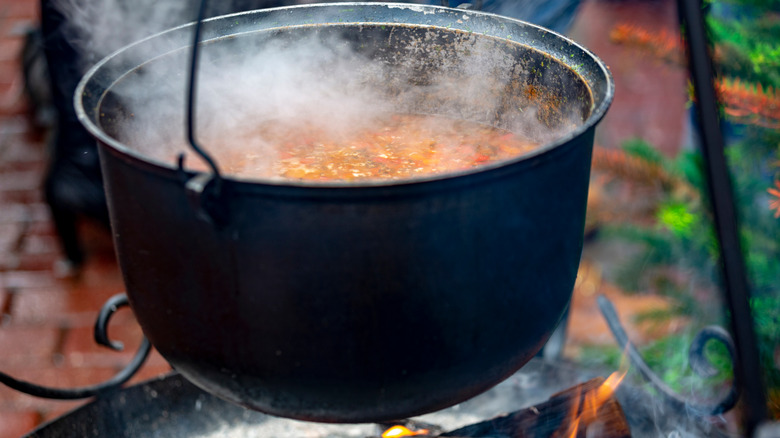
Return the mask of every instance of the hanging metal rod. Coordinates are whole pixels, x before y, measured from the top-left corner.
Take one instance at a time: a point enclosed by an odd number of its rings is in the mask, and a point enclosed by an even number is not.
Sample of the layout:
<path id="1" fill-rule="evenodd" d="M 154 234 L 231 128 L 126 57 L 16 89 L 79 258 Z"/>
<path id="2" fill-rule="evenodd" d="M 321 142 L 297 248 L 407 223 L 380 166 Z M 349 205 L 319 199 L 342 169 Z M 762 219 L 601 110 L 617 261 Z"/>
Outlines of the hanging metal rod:
<path id="1" fill-rule="evenodd" d="M 763 391 L 758 349 L 749 302 L 749 290 L 746 270 L 742 254 L 734 197 L 727 163 L 724 152 L 724 142 L 719 122 L 718 103 L 713 83 L 714 73 L 707 40 L 701 0 L 678 0 L 679 17 L 687 47 L 688 66 L 695 95 L 694 101 L 699 129 L 701 148 L 704 159 L 708 193 L 713 213 L 715 228 L 719 244 L 725 300 L 731 313 L 730 319 L 737 355 L 735 376 L 741 389 L 745 430 L 748 436 L 752 436 L 757 427 L 767 416 L 766 397 Z"/>

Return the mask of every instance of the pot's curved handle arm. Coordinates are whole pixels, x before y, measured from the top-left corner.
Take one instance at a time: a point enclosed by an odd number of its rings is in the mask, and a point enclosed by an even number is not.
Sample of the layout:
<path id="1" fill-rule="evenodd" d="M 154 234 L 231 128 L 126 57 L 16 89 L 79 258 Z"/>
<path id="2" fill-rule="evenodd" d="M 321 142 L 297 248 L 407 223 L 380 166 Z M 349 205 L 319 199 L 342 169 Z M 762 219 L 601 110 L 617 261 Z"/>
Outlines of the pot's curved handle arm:
<path id="1" fill-rule="evenodd" d="M 728 411 L 735 406 L 739 398 L 739 393 L 736 380 L 733 380 L 730 388 L 721 398 L 710 403 L 704 403 L 687 399 L 673 391 L 666 383 L 651 370 L 627 335 L 610 300 L 603 295 L 599 295 L 597 299 L 600 310 L 620 347 L 626 352 L 633 366 L 637 368 L 641 375 L 657 389 L 664 399 L 676 409 L 695 412 L 706 415 L 718 415 Z M 718 371 L 712 366 L 704 353 L 704 346 L 711 340 L 716 340 L 722 343 L 727 349 L 733 370 L 735 366 L 735 349 L 733 340 L 727 331 L 720 327 L 714 326 L 707 326 L 699 332 L 692 342 L 689 351 L 689 361 L 691 369 L 702 377 L 714 377 Z"/>
<path id="2" fill-rule="evenodd" d="M 128 381 L 141 367 L 149 354 L 151 346 L 148 340 L 144 337 L 135 355 L 130 363 L 112 378 L 99 384 L 77 388 L 55 388 L 42 386 L 16 379 L 0 371 L 0 382 L 15 390 L 37 397 L 60 400 L 73 400 L 93 397 L 116 388 Z M 112 315 L 121 307 L 129 305 L 126 294 L 119 294 L 110 298 L 102 307 L 95 325 L 94 335 L 96 343 L 118 351 L 123 349 L 122 343 L 109 340 L 107 333 L 108 322 Z"/>
<path id="3" fill-rule="evenodd" d="M 200 218 L 220 228 L 227 223 L 227 209 L 224 204 L 223 177 L 216 162 L 208 152 L 199 145 L 196 136 L 195 122 L 196 117 L 197 77 L 199 61 L 201 32 L 207 4 L 207 0 L 201 0 L 197 18 L 194 25 L 193 37 L 189 63 L 189 78 L 187 86 L 186 129 L 187 138 L 190 148 L 205 161 L 211 170 L 211 174 L 200 174 L 188 180 L 184 171 L 184 152 L 178 155 L 178 171 L 184 182 L 188 199 L 194 210 Z"/>
<path id="4" fill-rule="evenodd" d="M 190 147 L 208 164 L 212 171 L 214 182 L 214 186 L 213 190 L 218 194 L 221 189 L 221 174 L 214 160 L 204 149 L 200 147 L 196 139 L 195 127 L 197 87 L 197 72 L 199 63 L 201 31 L 206 9 L 207 0 L 201 0 L 197 18 L 195 23 L 193 35 L 193 40 L 190 54 L 188 92 L 186 119 L 187 137 Z"/>

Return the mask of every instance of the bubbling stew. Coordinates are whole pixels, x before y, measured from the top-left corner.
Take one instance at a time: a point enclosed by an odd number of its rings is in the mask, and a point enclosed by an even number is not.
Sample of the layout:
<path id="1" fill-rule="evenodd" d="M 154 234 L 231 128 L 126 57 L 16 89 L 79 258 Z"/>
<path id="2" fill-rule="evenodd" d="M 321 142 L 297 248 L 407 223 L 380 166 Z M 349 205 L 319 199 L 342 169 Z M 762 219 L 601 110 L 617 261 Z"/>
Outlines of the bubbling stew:
<path id="1" fill-rule="evenodd" d="M 313 124 L 268 122 L 229 139 L 232 144 L 257 144 L 257 139 L 261 137 L 263 147 L 255 148 L 224 147 L 216 157 L 220 167 L 227 173 L 241 177 L 321 181 L 343 181 L 389 179 L 404 179 L 463 170 L 498 161 L 509 159 L 533 150 L 538 144 L 511 132 L 477 123 L 435 116 L 394 114 L 383 118 L 369 127 L 351 127 L 347 129 L 331 129 Z"/>

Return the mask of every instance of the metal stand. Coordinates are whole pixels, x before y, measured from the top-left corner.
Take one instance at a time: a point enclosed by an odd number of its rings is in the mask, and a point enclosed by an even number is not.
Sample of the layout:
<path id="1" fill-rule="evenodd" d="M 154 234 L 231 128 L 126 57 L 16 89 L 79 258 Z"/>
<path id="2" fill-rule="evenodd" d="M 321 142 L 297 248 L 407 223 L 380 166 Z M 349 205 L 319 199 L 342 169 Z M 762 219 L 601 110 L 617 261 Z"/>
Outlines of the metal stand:
<path id="1" fill-rule="evenodd" d="M 73 400 L 93 397 L 114 390 L 129 380 L 140 368 L 146 360 L 151 348 L 149 341 L 144 337 L 135 355 L 130 363 L 112 378 L 100 384 L 78 388 L 55 388 L 42 386 L 16 379 L 0 371 L 0 382 L 16 390 L 33 396 L 50 399 L 65 400 Z M 111 317 L 119 308 L 130 305 L 125 294 L 119 294 L 110 298 L 103 306 L 100 312 L 94 328 L 94 338 L 97 343 L 120 352 L 124 346 L 119 342 L 109 340 L 107 333 L 108 323 Z"/>
<path id="2" fill-rule="evenodd" d="M 749 304 L 749 288 L 740 241 L 736 210 L 729 172 L 724 152 L 724 143 L 719 121 L 718 102 L 713 84 L 714 76 L 707 38 L 701 0 L 678 0 L 679 17 L 687 47 L 688 64 L 695 95 L 694 103 L 698 120 L 702 154 L 704 158 L 708 194 L 712 209 L 715 229 L 718 238 L 724 288 L 724 297 L 730 311 L 732 332 L 735 337 L 735 348 L 738 359 L 735 370 L 735 378 L 744 393 L 744 424 L 748 436 L 752 436 L 756 428 L 767 416 L 766 397 L 764 393 L 753 319 Z"/>
<path id="3" fill-rule="evenodd" d="M 655 374 L 646 363 L 637 349 L 629 339 L 610 300 L 600 294 L 597 299 L 599 307 L 609 327 L 621 348 L 628 356 L 632 364 L 640 373 L 675 410 L 688 411 L 701 415 L 718 415 L 728 411 L 736 405 L 739 397 L 739 393 L 736 380 L 732 380 L 732 387 L 718 400 L 705 404 L 692 399 L 688 399 L 676 393 Z M 716 326 L 707 326 L 699 332 L 692 342 L 689 351 L 689 363 L 692 370 L 702 377 L 712 377 L 717 374 L 717 370 L 712 366 L 704 353 L 704 346 L 711 340 L 719 341 L 726 346 L 733 370 L 735 363 L 735 352 L 733 340 L 725 330 Z"/>

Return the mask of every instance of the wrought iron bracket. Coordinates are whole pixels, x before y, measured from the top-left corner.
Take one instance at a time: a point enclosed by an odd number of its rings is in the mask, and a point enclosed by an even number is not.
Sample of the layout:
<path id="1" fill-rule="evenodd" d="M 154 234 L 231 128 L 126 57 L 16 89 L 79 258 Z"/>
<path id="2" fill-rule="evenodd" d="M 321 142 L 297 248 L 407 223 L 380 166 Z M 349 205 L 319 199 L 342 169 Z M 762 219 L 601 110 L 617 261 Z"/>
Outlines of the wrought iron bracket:
<path id="1" fill-rule="evenodd" d="M 37 397 L 60 400 L 72 400 L 90 398 L 114 390 L 132 378 L 144 363 L 151 349 L 151 343 L 144 337 L 135 355 L 129 364 L 109 380 L 96 385 L 77 388 L 59 388 L 47 387 L 16 379 L 0 371 L 0 382 L 15 390 Z M 97 343 L 120 352 L 123 348 L 122 342 L 112 341 L 108 338 L 107 329 L 110 318 L 119 308 L 130 305 L 126 294 L 119 294 L 110 298 L 101 309 L 94 330 L 94 338 Z"/>
<path id="2" fill-rule="evenodd" d="M 600 310 L 618 344 L 628 356 L 632 364 L 640 373 L 674 409 L 685 410 L 703 415 L 719 415 L 732 409 L 740 398 L 736 380 L 732 380 L 731 388 L 718 399 L 708 403 L 703 403 L 693 399 L 688 399 L 678 394 L 672 389 L 649 367 L 636 347 L 630 340 L 620 321 L 614 306 L 610 300 L 603 295 L 599 295 L 597 299 Z M 717 326 L 707 326 L 702 329 L 693 340 L 689 350 L 689 363 L 692 370 L 698 375 L 706 378 L 716 376 L 718 371 L 711 364 L 704 353 L 704 347 L 711 339 L 722 343 L 727 349 L 733 370 L 735 366 L 735 349 L 733 340 L 726 330 Z"/>

